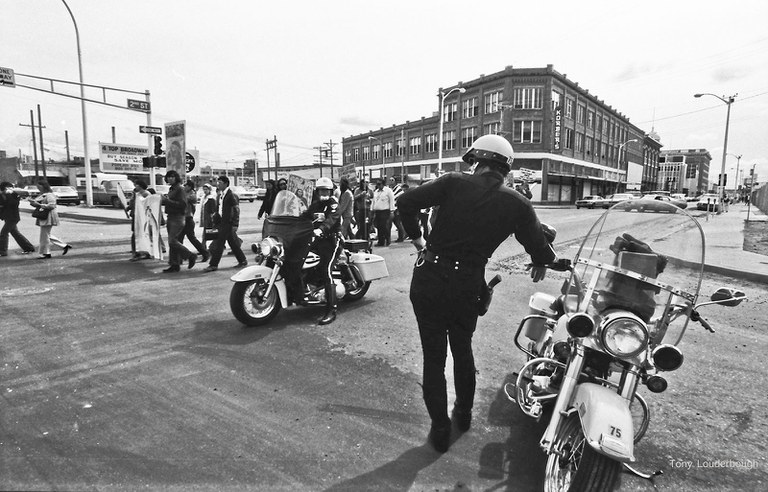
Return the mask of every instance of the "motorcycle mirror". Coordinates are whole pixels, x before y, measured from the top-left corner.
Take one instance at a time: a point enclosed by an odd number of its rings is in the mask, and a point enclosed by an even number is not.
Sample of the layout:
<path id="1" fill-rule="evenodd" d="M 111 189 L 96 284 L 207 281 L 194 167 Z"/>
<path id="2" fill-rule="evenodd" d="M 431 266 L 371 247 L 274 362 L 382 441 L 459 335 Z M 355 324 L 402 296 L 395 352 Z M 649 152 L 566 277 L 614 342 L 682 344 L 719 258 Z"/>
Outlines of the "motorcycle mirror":
<path id="1" fill-rule="evenodd" d="M 739 305 L 746 296 L 744 292 L 734 289 L 724 287 L 719 289 L 711 295 L 711 300 L 718 303 L 718 304 L 731 307 Z"/>
<path id="2" fill-rule="evenodd" d="M 325 220 L 325 213 L 321 212 L 317 213 L 314 213 L 313 216 L 313 223 L 322 222 Z"/>

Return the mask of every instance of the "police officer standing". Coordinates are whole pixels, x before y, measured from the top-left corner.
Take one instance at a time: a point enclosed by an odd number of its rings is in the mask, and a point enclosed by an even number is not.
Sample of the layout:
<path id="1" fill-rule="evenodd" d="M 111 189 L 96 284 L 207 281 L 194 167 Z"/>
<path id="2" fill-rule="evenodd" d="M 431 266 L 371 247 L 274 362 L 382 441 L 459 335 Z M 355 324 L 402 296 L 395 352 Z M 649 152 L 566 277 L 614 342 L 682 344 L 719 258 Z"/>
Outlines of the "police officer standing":
<path id="1" fill-rule="evenodd" d="M 333 195 L 333 182 L 328 177 L 320 177 L 315 184 L 318 199 L 309 205 L 308 209 L 302 213 L 302 217 L 313 218 L 315 214 L 320 213 L 324 214 L 324 220 L 320 223 L 315 225 L 314 234 L 317 239 L 315 243 L 320 259 L 320 268 L 324 272 L 325 280 L 326 311 L 324 316 L 317 321 L 321 325 L 330 324 L 336 319 L 337 299 L 335 285 L 332 278 L 332 266 L 341 250 L 340 238 L 341 222 L 338 199 Z"/>
<path id="2" fill-rule="evenodd" d="M 423 397 L 432 422 L 428 440 L 438 452 L 446 452 L 450 444 L 451 420 L 448 416 L 446 381 L 444 373 L 448 342 L 453 356 L 456 397 L 452 417 L 459 431 L 464 432 L 470 428 L 476 381 L 476 372 L 471 343 L 478 316 L 478 297 L 485 286 L 484 266 L 499 245 L 513 233 L 534 261 L 531 276 L 535 283 L 544 278 L 547 264 L 554 261 L 556 256 L 544 235 L 539 221 L 530 201 L 504 184 L 504 178 L 510 172 L 514 149 L 507 140 L 497 134 L 479 137 L 462 159 L 476 167 L 473 175 L 450 173 L 401 195 L 397 203 L 406 232 L 419 252 L 412 279 L 410 297 L 419 328 L 423 354 Z M 439 205 L 436 219 L 428 240 L 423 239 L 417 218 L 420 210 Z"/>

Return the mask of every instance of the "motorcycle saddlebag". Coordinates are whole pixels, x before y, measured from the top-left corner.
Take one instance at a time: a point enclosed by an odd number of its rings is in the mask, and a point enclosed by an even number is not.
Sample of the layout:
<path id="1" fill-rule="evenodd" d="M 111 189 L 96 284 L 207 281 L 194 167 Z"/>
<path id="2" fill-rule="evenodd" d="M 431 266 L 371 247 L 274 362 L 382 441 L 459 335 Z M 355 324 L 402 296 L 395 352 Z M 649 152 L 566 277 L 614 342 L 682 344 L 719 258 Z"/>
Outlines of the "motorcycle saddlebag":
<path id="1" fill-rule="evenodd" d="M 353 253 L 364 251 L 371 248 L 370 241 L 362 239 L 345 239 L 344 242 L 344 248 Z"/>
<path id="2" fill-rule="evenodd" d="M 382 278 L 389 276 L 387 268 L 383 257 L 377 255 L 364 253 L 353 253 L 350 257 L 350 263 L 357 267 L 363 278 L 366 282 Z"/>

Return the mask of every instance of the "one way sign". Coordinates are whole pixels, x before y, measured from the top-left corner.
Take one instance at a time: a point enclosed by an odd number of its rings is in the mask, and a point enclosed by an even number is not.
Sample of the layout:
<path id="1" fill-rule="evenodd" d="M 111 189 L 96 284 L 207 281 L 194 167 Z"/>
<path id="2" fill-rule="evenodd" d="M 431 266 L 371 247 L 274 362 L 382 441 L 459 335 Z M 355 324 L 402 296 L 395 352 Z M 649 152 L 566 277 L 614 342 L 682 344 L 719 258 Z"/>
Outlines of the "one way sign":
<path id="1" fill-rule="evenodd" d="M 5 86 L 11 87 L 15 87 L 15 77 L 14 72 L 11 68 L 0 67 L 0 85 Z"/>

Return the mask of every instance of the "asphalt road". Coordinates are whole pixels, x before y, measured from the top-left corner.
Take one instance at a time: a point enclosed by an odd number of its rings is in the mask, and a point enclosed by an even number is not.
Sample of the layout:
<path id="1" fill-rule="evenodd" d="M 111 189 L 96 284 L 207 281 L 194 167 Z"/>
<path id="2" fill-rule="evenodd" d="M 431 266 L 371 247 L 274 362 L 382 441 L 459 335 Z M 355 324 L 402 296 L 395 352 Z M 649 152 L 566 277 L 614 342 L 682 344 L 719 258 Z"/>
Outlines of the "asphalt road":
<path id="1" fill-rule="evenodd" d="M 0 391 L 0 489 L 9 490 L 377 490 L 541 490 L 544 458 L 537 445 L 544 427 L 526 418 L 499 393 L 504 382 L 524 361 L 510 340 L 534 290 L 557 292 L 564 276 L 554 273 L 535 287 L 525 273 L 521 247 L 511 239 L 499 249 L 486 274 L 502 273 L 490 313 L 480 320 L 474 343 L 479 373 L 473 429 L 456 439 L 449 452 L 441 456 L 425 443 L 429 420 L 420 397 L 421 352 L 408 295 L 413 248 L 405 243 L 374 251 L 385 257 L 391 277 L 375 282 L 363 301 L 342 305 L 337 322 L 321 327 L 314 324 L 323 308 L 293 308 L 282 312 L 268 328 L 244 328 L 232 316 L 227 305 L 234 257 L 223 258 L 220 271 L 204 274 L 201 266 L 172 275 L 163 274 L 161 261 L 128 262 L 130 225 L 116 221 L 66 219 L 53 233 L 76 245 L 67 256 L 44 261 L 13 254 L 0 263 Z M 601 210 L 540 210 L 541 219 L 558 226 L 561 255 L 567 256 Z M 670 463 L 656 485 L 663 488 L 705 490 L 714 483 L 707 470 L 678 473 Z M 653 433 L 637 451 L 655 467 L 664 468 L 664 455 L 682 443 L 685 437 Z M 243 203 L 243 236 L 247 244 L 259 238 L 258 203 Z M 735 483 L 765 483 L 765 457 L 761 466 L 736 475 Z M 653 485 L 625 474 L 623 490 L 653 490 Z M 717 312 L 709 321 L 728 326 L 734 339 L 744 335 L 728 323 L 728 313 Z M 765 430 L 765 418 L 756 417 L 745 425 L 746 432 Z M 38 232 L 26 216 L 21 228 L 35 244 Z M 663 415 L 651 428 L 680 420 L 678 416 Z M 758 347 L 767 348 L 765 336 L 750 333 Z M 765 446 L 747 442 L 756 453 L 765 453 Z M 764 297 L 764 286 L 749 286 Z M 681 413 L 697 413 L 683 404 Z"/>

